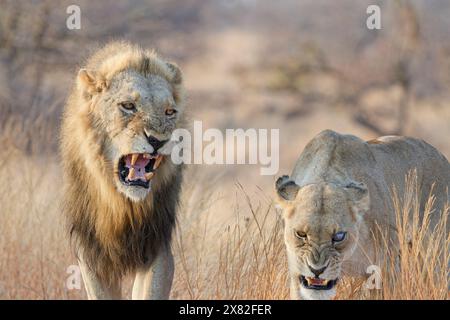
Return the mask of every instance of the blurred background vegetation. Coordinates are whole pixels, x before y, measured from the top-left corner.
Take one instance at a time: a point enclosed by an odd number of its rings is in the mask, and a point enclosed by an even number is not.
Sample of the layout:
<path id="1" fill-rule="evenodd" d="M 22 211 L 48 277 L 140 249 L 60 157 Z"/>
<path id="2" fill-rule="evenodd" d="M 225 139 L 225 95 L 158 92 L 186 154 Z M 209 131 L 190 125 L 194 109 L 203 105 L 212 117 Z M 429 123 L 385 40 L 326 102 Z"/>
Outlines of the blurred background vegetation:
<path id="1" fill-rule="evenodd" d="M 449 4 L 445 1 L 338 1 L 256 1 L 252 0 L 122 1 L 114 3 L 107 1 L 24 1 L 0 0 L 0 122 L 3 139 L 28 152 L 55 151 L 59 116 L 76 69 L 93 49 L 111 39 L 122 38 L 155 48 L 162 54 L 178 62 L 185 70 L 186 82 L 192 102 L 193 114 L 203 114 L 203 109 L 233 109 L 252 114 L 254 120 L 267 114 L 279 116 L 279 121 L 304 119 L 318 107 L 347 109 L 354 124 L 376 134 L 407 134 L 423 136 L 450 152 L 447 145 L 438 138 L 450 134 L 447 100 L 450 82 Z M 382 8 L 382 30 L 369 30 L 365 27 L 367 5 L 376 3 Z M 66 7 L 77 3 L 81 9 L 81 30 L 68 30 L 66 26 Z M 227 118 L 211 125 L 240 125 L 242 115 L 226 112 Z M 442 113 L 439 118 L 445 121 L 436 125 L 421 115 L 430 112 Z M 246 100 L 245 111 L 239 104 Z"/>

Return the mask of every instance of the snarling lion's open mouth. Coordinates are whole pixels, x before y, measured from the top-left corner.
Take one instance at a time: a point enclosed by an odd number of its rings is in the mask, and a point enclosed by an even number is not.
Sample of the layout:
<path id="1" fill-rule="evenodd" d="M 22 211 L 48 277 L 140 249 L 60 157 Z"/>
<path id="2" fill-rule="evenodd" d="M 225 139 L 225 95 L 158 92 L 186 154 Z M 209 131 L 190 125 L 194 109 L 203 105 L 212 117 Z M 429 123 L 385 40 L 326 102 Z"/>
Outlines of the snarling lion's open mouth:
<path id="1" fill-rule="evenodd" d="M 150 186 L 150 180 L 154 177 L 155 171 L 160 165 L 162 160 L 163 160 L 163 156 L 158 154 L 156 155 L 151 155 L 148 153 L 132 153 L 124 156 L 120 158 L 118 166 L 119 178 L 122 183 L 127 186 L 135 186 L 142 187 L 148 189 Z"/>
<path id="2" fill-rule="evenodd" d="M 323 279 L 322 279 L 318 277 L 310 277 L 300 276 L 300 279 L 301 285 L 307 289 L 324 290 L 329 290 L 333 288 L 337 283 L 338 279 L 331 280 Z"/>

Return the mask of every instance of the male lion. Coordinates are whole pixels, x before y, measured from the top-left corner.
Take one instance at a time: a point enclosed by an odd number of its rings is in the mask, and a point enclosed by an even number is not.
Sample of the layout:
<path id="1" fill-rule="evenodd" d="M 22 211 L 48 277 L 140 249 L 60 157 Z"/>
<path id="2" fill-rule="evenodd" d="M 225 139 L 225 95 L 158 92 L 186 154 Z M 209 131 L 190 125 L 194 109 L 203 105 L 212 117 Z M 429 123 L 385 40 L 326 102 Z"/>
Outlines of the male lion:
<path id="1" fill-rule="evenodd" d="M 431 189 L 436 197 L 435 212 L 432 216 L 432 223 L 439 219 L 439 213 L 449 199 L 448 191 L 450 184 L 450 165 L 446 158 L 433 147 L 423 141 L 412 138 L 389 136 L 366 142 L 354 136 L 342 135 L 332 131 L 324 131 L 315 137 L 304 149 L 290 177 L 282 176 L 277 180 L 276 185 L 279 205 L 282 209 L 284 224 L 284 235 L 290 274 L 291 299 L 329 299 L 334 297 L 336 284 L 342 273 L 353 276 L 364 276 L 367 267 L 375 262 L 374 235 L 378 225 L 386 230 L 395 225 L 395 214 L 390 194 L 393 186 L 401 195 L 404 190 L 405 175 L 411 170 L 416 170 L 422 203 L 426 201 Z"/>
<path id="2" fill-rule="evenodd" d="M 161 59 L 153 52 L 125 42 L 113 42 L 98 50 L 87 62 L 86 67 L 80 70 L 65 109 L 62 126 L 61 149 L 65 181 L 64 196 L 64 211 L 68 219 L 88 297 L 92 299 L 115 299 L 121 297 L 121 279 L 125 274 L 132 273 L 136 275 L 132 293 L 132 299 L 168 299 L 174 272 L 173 259 L 170 249 L 170 242 L 180 190 L 182 168 L 173 164 L 167 155 L 171 153 L 168 142 L 172 132 L 183 124 L 184 101 L 181 72 L 177 66 Z"/>

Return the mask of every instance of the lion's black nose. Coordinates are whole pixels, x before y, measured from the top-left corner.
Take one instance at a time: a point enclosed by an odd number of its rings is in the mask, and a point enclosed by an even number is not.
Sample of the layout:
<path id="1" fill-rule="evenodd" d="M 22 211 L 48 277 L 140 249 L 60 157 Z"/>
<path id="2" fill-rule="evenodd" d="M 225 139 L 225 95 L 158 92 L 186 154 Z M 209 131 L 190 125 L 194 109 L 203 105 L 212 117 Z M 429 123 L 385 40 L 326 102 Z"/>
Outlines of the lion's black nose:
<path id="1" fill-rule="evenodd" d="M 147 139 L 150 145 L 153 147 L 154 151 L 153 153 L 156 154 L 156 152 L 169 140 L 159 140 L 153 136 L 147 136 Z"/>
<path id="2" fill-rule="evenodd" d="M 312 273 L 317 277 L 318 277 L 324 272 L 327 267 L 327 266 L 324 267 L 320 269 L 315 269 L 308 265 L 309 268 Z"/>

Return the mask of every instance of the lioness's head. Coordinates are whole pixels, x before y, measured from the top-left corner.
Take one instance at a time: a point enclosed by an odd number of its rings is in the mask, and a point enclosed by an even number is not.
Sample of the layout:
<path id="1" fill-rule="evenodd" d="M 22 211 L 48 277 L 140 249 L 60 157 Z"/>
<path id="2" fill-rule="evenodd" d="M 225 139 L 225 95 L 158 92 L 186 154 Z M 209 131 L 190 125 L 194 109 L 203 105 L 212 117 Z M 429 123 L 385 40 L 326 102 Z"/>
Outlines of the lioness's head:
<path id="1" fill-rule="evenodd" d="M 328 299 L 333 298 L 336 292 L 335 287 L 341 276 L 342 263 L 352 255 L 356 247 L 359 236 L 359 225 L 362 217 L 369 207 L 369 196 L 368 191 L 364 184 L 353 182 L 343 185 L 325 182 L 307 185 L 300 187 L 286 175 L 277 180 L 276 189 L 278 196 L 278 204 L 281 208 L 284 221 L 284 236 L 288 259 L 291 281 L 291 286 L 294 296 L 305 299 Z"/>
<path id="2" fill-rule="evenodd" d="M 142 201 L 151 190 L 152 180 L 170 159 L 170 145 L 169 141 L 172 133 L 178 126 L 181 120 L 183 111 L 182 96 L 182 76 L 178 67 L 161 59 L 154 53 L 126 43 L 117 43 L 103 49 L 89 61 L 87 67 L 80 69 L 77 80 L 77 88 L 86 103 L 85 109 L 88 127 L 93 136 L 89 137 L 97 142 L 93 147 L 98 146 L 98 150 L 90 150 L 91 153 L 97 152 L 105 163 L 105 172 L 97 172 L 97 177 L 106 178 L 113 182 L 121 193 L 135 201 Z M 95 164 L 88 164 L 88 167 L 95 167 Z"/>

